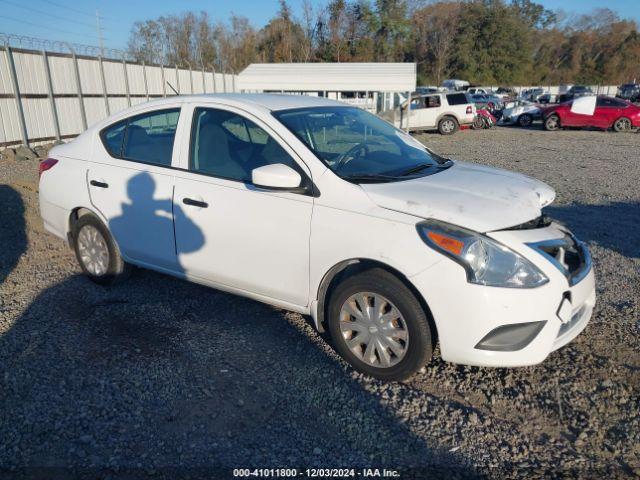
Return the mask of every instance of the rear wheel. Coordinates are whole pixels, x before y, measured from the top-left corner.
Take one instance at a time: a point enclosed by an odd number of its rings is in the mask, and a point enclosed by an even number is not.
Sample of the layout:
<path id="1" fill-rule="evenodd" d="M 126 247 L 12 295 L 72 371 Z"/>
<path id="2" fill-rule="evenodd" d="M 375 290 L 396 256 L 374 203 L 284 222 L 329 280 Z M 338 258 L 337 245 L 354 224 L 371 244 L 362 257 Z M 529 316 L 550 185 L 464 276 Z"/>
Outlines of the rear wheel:
<path id="1" fill-rule="evenodd" d="M 523 114 L 518 117 L 518 125 L 525 128 L 531 126 L 533 122 L 533 117 L 529 114 Z"/>
<path id="2" fill-rule="evenodd" d="M 440 134 L 445 135 L 449 135 L 454 133 L 458 130 L 459 126 L 457 120 L 453 117 L 449 116 L 445 116 L 439 121 L 438 126 L 438 130 Z"/>
<path id="3" fill-rule="evenodd" d="M 480 129 L 484 128 L 484 120 L 482 116 L 480 115 L 476 115 L 474 118 L 474 120 L 472 126 L 473 129 Z"/>
<path id="4" fill-rule="evenodd" d="M 559 129 L 560 127 L 560 120 L 558 116 L 559 115 L 553 114 L 551 115 L 545 119 L 544 124 L 545 130 L 550 131 L 555 131 Z"/>
<path id="5" fill-rule="evenodd" d="M 330 297 L 328 312 L 328 325 L 335 348 L 341 356 L 358 370 L 379 379 L 393 381 L 406 379 L 427 363 L 432 355 L 432 334 L 426 314 L 417 298 L 398 278 L 383 269 L 375 268 L 355 275 L 346 279 L 335 288 Z"/>
<path id="6" fill-rule="evenodd" d="M 88 214 L 79 218 L 73 229 L 73 240 L 76 257 L 84 273 L 93 281 L 102 285 L 110 285 L 125 280 L 130 274 L 131 266 L 123 260 L 109 231 L 99 219 L 93 215 Z"/>
<path id="7" fill-rule="evenodd" d="M 622 117 L 617 120 L 614 123 L 613 127 L 616 132 L 627 132 L 631 130 L 632 126 L 631 120 L 625 117 Z"/>

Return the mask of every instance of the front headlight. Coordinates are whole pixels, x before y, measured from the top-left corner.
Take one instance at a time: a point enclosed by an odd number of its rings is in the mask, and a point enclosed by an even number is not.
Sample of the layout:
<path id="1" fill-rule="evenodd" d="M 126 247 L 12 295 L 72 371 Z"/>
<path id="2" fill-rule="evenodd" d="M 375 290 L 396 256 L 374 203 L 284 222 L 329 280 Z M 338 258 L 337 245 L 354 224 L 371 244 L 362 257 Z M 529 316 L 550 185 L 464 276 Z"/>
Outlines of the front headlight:
<path id="1" fill-rule="evenodd" d="M 432 220 L 428 220 L 418 224 L 417 229 L 421 237 L 426 244 L 454 260 L 465 268 L 468 282 L 482 285 L 512 288 L 533 288 L 547 283 L 548 279 L 536 266 L 513 250 L 482 234 L 443 222 Z"/>

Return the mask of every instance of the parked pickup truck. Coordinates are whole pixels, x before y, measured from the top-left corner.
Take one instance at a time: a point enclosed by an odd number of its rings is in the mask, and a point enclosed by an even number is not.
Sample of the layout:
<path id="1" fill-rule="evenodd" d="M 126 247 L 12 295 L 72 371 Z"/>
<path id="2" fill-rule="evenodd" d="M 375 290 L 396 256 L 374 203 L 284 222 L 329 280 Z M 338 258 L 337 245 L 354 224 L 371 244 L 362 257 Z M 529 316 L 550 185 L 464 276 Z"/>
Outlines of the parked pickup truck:
<path id="1" fill-rule="evenodd" d="M 408 131 L 424 131 L 435 130 L 444 135 L 453 134 L 463 125 L 472 125 L 476 112 L 476 107 L 464 92 L 449 92 L 447 93 L 437 93 L 425 95 L 412 95 L 409 109 L 407 109 L 407 100 L 394 109 L 381 113 L 382 118 L 392 123 L 398 128 L 407 129 L 408 124 Z"/>

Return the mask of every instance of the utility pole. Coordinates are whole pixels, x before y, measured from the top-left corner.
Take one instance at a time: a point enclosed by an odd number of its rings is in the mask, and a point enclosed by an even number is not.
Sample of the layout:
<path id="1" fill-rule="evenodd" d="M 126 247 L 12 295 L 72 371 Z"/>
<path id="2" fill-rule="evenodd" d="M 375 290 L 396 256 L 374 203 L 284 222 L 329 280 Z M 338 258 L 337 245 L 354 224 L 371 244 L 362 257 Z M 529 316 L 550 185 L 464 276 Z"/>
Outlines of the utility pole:
<path id="1" fill-rule="evenodd" d="M 100 10 L 96 9 L 96 24 L 101 56 L 104 56 L 104 43 L 103 34 L 100 22 L 100 16 L 99 11 Z"/>

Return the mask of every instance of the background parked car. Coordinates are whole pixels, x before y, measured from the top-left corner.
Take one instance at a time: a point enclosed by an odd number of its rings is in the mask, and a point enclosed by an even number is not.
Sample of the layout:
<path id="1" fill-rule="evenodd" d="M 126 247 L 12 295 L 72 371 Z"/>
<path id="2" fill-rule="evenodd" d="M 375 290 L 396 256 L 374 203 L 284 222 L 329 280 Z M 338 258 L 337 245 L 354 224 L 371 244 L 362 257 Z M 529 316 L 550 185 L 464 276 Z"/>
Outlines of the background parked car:
<path id="1" fill-rule="evenodd" d="M 557 103 L 558 95 L 548 92 L 546 92 L 544 93 L 538 97 L 537 102 L 541 104 Z"/>
<path id="2" fill-rule="evenodd" d="M 567 93 L 559 95 L 558 102 L 561 103 L 580 97 L 585 96 L 595 95 L 591 88 L 583 85 L 575 85 L 570 87 Z"/>
<path id="3" fill-rule="evenodd" d="M 592 127 L 604 129 L 612 128 L 618 132 L 629 131 L 633 128 L 640 127 L 640 107 L 623 100 L 601 95 L 602 96 L 582 96 L 571 101 L 547 108 L 543 113 L 543 123 L 546 130 L 554 131 L 564 127 Z"/>
<path id="4" fill-rule="evenodd" d="M 487 107 L 490 110 L 502 109 L 504 105 L 503 100 L 499 97 L 495 95 L 491 94 L 485 94 L 477 93 L 469 95 L 471 102 L 475 104 L 477 108 Z"/>
<path id="5" fill-rule="evenodd" d="M 503 102 L 505 102 L 509 99 L 514 99 L 518 96 L 516 92 L 513 88 L 509 87 L 498 87 L 494 93 L 501 98 L 502 98 Z"/>
<path id="6" fill-rule="evenodd" d="M 518 97 L 519 100 L 523 100 L 527 101 L 534 102 L 538 101 L 538 98 L 546 92 L 543 88 L 533 88 L 531 89 L 527 89 L 522 91 Z"/>
<path id="7" fill-rule="evenodd" d="M 502 112 L 502 116 L 498 123 L 502 125 L 518 125 L 522 127 L 528 127 L 536 120 L 540 119 L 542 114 L 541 108 L 538 105 L 528 101 L 522 100 L 518 100 L 513 102 L 508 102 Z"/>
<path id="8" fill-rule="evenodd" d="M 454 79 L 449 79 L 442 82 L 442 87 L 448 90 L 457 91 L 462 91 L 469 87 L 469 82 L 464 80 Z"/>
<path id="9" fill-rule="evenodd" d="M 446 93 L 437 93 L 426 95 L 414 95 L 411 99 L 411 107 L 407 116 L 407 101 L 394 109 L 381 113 L 382 118 L 392 123 L 398 128 L 407 129 L 407 117 L 409 117 L 409 131 L 424 131 L 437 130 L 443 135 L 455 133 L 461 125 L 472 125 L 476 112 L 476 108 L 465 93 L 459 92 L 448 92 Z"/>
<path id="10" fill-rule="evenodd" d="M 624 84 L 618 87 L 618 91 L 616 97 L 632 102 L 640 102 L 640 84 L 632 83 Z"/>

